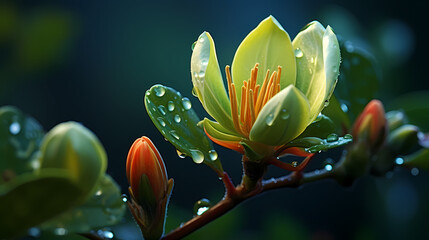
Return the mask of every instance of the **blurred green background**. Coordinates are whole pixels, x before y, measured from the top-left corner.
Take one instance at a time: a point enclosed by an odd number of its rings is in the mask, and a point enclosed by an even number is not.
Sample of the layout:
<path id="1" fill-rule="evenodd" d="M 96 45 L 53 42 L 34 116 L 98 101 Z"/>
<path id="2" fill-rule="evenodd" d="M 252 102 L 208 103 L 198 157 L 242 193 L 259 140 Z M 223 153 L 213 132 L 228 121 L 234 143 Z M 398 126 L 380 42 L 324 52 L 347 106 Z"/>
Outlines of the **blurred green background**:
<path id="1" fill-rule="evenodd" d="M 426 73 L 428 48 L 424 18 L 426 13 L 423 1 L 409 1 L 398 3 L 368 0 L 347 2 L 343 1 L 210 1 L 2 1 L 0 3 L 0 105 L 14 105 L 34 117 L 48 130 L 60 122 L 72 120 L 82 123 L 94 132 L 105 146 L 109 159 L 108 171 L 126 192 L 125 161 L 128 150 L 134 140 L 143 135 L 149 136 L 159 149 L 166 163 L 169 176 L 174 178 L 176 183 L 170 203 L 167 231 L 192 217 L 193 202 L 205 197 L 216 203 L 223 195 L 223 185 L 207 166 L 194 164 L 190 158 L 179 159 L 173 146 L 163 140 L 145 112 L 143 101 L 144 92 L 156 83 L 171 86 L 190 98 L 196 111 L 201 117 L 205 114 L 197 99 L 191 96 L 190 62 L 191 45 L 203 31 L 209 31 L 214 38 L 221 67 L 231 63 L 236 49 L 241 41 L 259 22 L 270 14 L 276 17 L 292 38 L 310 21 L 318 20 L 324 25 L 331 25 L 340 37 L 373 54 L 379 68 L 381 80 L 377 97 L 383 100 L 388 111 L 393 108 L 397 97 L 412 91 L 429 90 Z M 406 169 L 390 173 L 386 178 L 364 177 L 348 189 L 328 180 L 295 189 L 288 189 L 267 193 L 260 197 L 246 202 L 225 216 L 190 236 L 189 239 L 421 239 L 429 236 L 426 227 L 429 196 L 425 182 L 429 181 L 429 175 L 422 171 L 414 177 Z M 236 153 L 216 146 L 225 170 L 229 172 L 235 183 L 239 183 L 241 172 L 240 156 Z M 325 157 L 337 157 L 339 151 L 321 154 L 312 164 L 313 168 L 321 167 Z M 284 172 L 270 168 L 269 176 L 281 176 Z M 132 225 L 129 232 L 138 231 Z"/>

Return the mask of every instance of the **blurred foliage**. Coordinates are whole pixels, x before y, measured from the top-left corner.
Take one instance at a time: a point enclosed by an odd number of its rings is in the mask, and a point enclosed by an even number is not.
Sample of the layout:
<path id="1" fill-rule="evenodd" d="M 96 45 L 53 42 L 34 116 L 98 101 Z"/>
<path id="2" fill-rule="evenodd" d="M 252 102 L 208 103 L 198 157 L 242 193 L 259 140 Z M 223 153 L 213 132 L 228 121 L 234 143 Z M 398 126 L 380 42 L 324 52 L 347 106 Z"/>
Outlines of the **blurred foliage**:
<path id="1" fill-rule="evenodd" d="M 44 133 L 42 128 L 35 119 L 27 116 L 18 109 L 11 106 L 2 106 L 0 110 L 0 153 L 1 159 L 0 171 L 1 175 L 0 190 L 0 238 L 6 238 L 24 235 L 27 229 L 41 224 L 42 229 L 51 231 L 57 235 L 63 235 L 67 233 L 84 232 L 118 223 L 122 218 L 125 208 L 118 185 L 109 176 L 104 175 L 105 167 L 101 168 L 104 176 L 95 181 L 94 188 L 87 183 L 83 185 L 76 180 L 75 172 L 80 166 L 75 163 L 67 164 L 61 168 L 40 168 L 41 162 L 39 156 L 40 146 Z M 74 146 L 71 156 L 78 156 L 80 151 L 84 151 L 84 155 L 94 151 L 95 145 L 87 144 L 85 150 Z M 75 141 L 77 136 L 96 137 L 81 125 L 79 135 L 75 132 L 70 134 Z M 58 143 L 51 146 L 51 150 L 56 153 L 64 149 Z M 87 198 L 86 188 L 94 189 L 92 197 Z M 65 159 L 51 159 L 51 163 L 56 161 L 60 162 Z"/>

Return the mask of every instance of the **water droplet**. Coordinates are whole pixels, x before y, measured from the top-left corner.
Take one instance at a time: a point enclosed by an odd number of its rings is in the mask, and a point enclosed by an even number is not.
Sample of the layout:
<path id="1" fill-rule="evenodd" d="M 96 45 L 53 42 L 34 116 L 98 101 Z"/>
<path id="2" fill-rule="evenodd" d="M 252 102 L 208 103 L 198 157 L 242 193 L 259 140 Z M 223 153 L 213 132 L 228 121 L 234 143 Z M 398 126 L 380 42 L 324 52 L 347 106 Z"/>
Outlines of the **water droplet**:
<path id="1" fill-rule="evenodd" d="M 341 103 L 341 108 L 343 112 L 347 113 L 348 111 L 348 106 L 347 105 L 343 103 L 342 105 Z"/>
<path id="2" fill-rule="evenodd" d="M 338 70 L 336 66 L 333 67 L 333 72 L 336 73 L 337 73 Z"/>
<path id="3" fill-rule="evenodd" d="M 315 61 L 314 57 L 311 57 L 310 62 L 312 63 L 316 62 Z"/>
<path id="4" fill-rule="evenodd" d="M 193 51 L 197 43 L 197 41 L 196 41 L 194 42 L 193 42 L 191 46 L 191 50 Z"/>
<path id="5" fill-rule="evenodd" d="M 201 65 L 204 66 L 208 65 L 208 59 L 202 59 L 201 61 Z"/>
<path id="6" fill-rule="evenodd" d="M 208 199 L 204 198 L 199 200 L 194 204 L 194 206 L 193 211 L 194 209 L 194 215 L 201 215 L 209 209 L 212 205 L 210 201 Z"/>
<path id="7" fill-rule="evenodd" d="M 54 231 L 54 234 L 59 235 L 66 235 L 68 231 L 64 228 L 60 227 L 58 229 L 57 227 Z"/>
<path id="8" fill-rule="evenodd" d="M 179 157 L 179 158 L 183 158 L 182 159 L 186 157 L 186 154 L 185 154 L 178 150 L 176 150 L 177 154 Z"/>
<path id="9" fill-rule="evenodd" d="M 328 135 L 326 140 L 328 141 L 326 142 L 331 142 L 338 141 L 338 135 L 336 133 L 332 133 Z"/>
<path id="10" fill-rule="evenodd" d="M 412 168 L 411 171 L 411 173 L 413 176 L 417 176 L 419 173 L 419 169 L 417 168 Z"/>
<path id="11" fill-rule="evenodd" d="M 174 121 L 177 123 L 180 123 L 181 122 L 181 118 L 177 113 L 174 117 Z"/>
<path id="12" fill-rule="evenodd" d="M 102 195 L 102 191 L 101 190 L 97 190 L 99 191 L 96 191 L 95 195 L 97 196 L 101 196 Z"/>
<path id="13" fill-rule="evenodd" d="M 163 128 L 164 126 L 165 128 L 166 124 L 162 117 L 158 117 L 157 119 L 159 123 Z"/>
<path id="14" fill-rule="evenodd" d="M 199 42 L 203 43 L 204 42 L 204 38 L 200 37 L 199 40 Z"/>
<path id="15" fill-rule="evenodd" d="M 333 167 L 331 164 L 326 164 L 324 168 L 325 168 L 326 171 L 332 171 Z"/>
<path id="16" fill-rule="evenodd" d="M 192 94 L 194 97 L 198 97 L 197 91 L 195 87 L 194 86 L 192 90 Z"/>
<path id="17" fill-rule="evenodd" d="M 404 159 L 400 157 L 399 157 L 395 159 L 395 163 L 398 165 L 402 165 L 404 163 Z"/>
<path id="18" fill-rule="evenodd" d="M 210 150 L 209 152 L 209 156 L 212 161 L 214 161 L 218 159 L 218 155 L 216 151 L 214 150 Z"/>
<path id="19" fill-rule="evenodd" d="M 150 91 L 148 89 L 148 92 L 147 90 L 145 94 L 148 96 L 150 96 Z"/>
<path id="20" fill-rule="evenodd" d="M 286 110 L 288 109 L 283 109 L 282 108 L 281 113 L 280 115 L 283 120 L 285 120 L 289 118 L 290 117 L 290 113 Z"/>
<path id="21" fill-rule="evenodd" d="M 205 72 L 204 71 L 200 71 L 198 75 L 199 78 L 201 79 L 205 77 Z"/>
<path id="22" fill-rule="evenodd" d="M 158 109 L 161 113 L 163 115 L 167 114 L 166 113 L 166 109 L 163 105 L 159 105 L 158 108 Z"/>
<path id="23" fill-rule="evenodd" d="M 198 79 L 198 73 L 197 72 L 193 72 L 193 75 L 195 79 Z"/>
<path id="24" fill-rule="evenodd" d="M 294 167 L 297 167 L 298 166 L 298 162 L 297 161 L 293 161 L 292 163 L 291 161 L 291 165 Z"/>
<path id="25" fill-rule="evenodd" d="M 112 232 L 109 230 L 105 229 L 101 229 L 96 232 L 98 236 L 99 236 L 104 239 L 112 239 L 114 236 L 113 232 Z"/>
<path id="26" fill-rule="evenodd" d="M 174 101 L 169 101 L 167 105 L 167 107 L 170 112 L 174 111 L 175 107 L 174 103 L 172 102 Z"/>
<path id="27" fill-rule="evenodd" d="M 180 137 L 175 130 L 171 130 L 170 133 L 170 135 L 174 137 L 175 139 L 179 140 L 180 138 Z"/>
<path id="28" fill-rule="evenodd" d="M 16 135 L 19 134 L 20 130 L 21 132 L 21 127 L 19 123 L 18 122 L 14 122 L 9 126 L 9 130 L 12 135 Z"/>
<path id="29" fill-rule="evenodd" d="M 323 114 L 319 113 L 319 114 L 313 122 L 320 122 L 318 121 L 322 120 L 323 116 Z"/>
<path id="30" fill-rule="evenodd" d="M 353 139 L 353 136 L 350 134 L 345 134 L 343 138 L 346 139 Z"/>
<path id="31" fill-rule="evenodd" d="M 122 200 L 125 204 L 128 200 L 128 198 L 126 194 L 122 194 Z"/>
<path id="32" fill-rule="evenodd" d="M 274 121 L 274 116 L 272 113 L 270 114 L 266 117 L 265 121 L 268 126 L 272 126 L 272 125 Z"/>
<path id="33" fill-rule="evenodd" d="M 156 96 L 161 97 L 165 94 L 165 88 L 163 86 L 159 85 L 158 85 L 153 88 Z"/>
<path id="34" fill-rule="evenodd" d="M 300 48 L 296 48 L 294 52 L 296 57 L 296 58 L 300 58 L 303 57 L 303 53 L 301 49 Z"/>
<path id="35" fill-rule="evenodd" d="M 194 162 L 198 164 L 202 163 L 204 160 L 204 154 L 202 152 L 198 150 L 192 150 L 194 149 L 190 150 L 191 156 Z"/>
<path id="36" fill-rule="evenodd" d="M 346 41 L 344 44 L 345 48 L 347 52 L 352 53 L 354 51 L 354 47 L 352 43 L 350 41 Z"/>
<path id="37" fill-rule="evenodd" d="M 36 237 L 35 238 L 39 237 L 41 232 L 39 228 L 35 227 L 31 227 L 33 228 L 28 229 L 28 235 L 32 237 Z"/>
<path id="38" fill-rule="evenodd" d="M 184 97 L 183 99 L 182 97 L 182 104 L 185 110 L 187 110 L 191 109 L 192 105 L 190 100 L 188 98 Z"/>
<path id="39" fill-rule="evenodd" d="M 333 169 L 334 162 L 333 159 L 329 158 L 327 158 L 324 163 L 324 169 L 327 171 L 332 171 Z"/>
<path id="40" fill-rule="evenodd" d="M 325 100 L 324 105 L 324 107 L 327 107 L 329 104 L 329 100 L 327 100 L 329 99 Z"/>

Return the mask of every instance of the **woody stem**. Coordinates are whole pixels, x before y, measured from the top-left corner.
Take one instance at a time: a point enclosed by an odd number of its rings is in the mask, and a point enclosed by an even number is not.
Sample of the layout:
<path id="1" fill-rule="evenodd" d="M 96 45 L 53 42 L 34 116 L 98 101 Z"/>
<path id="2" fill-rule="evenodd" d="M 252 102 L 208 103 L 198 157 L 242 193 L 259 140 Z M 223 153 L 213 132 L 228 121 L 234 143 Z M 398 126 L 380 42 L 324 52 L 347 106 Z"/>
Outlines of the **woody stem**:
<path id="1" fill-rule="evenodd" d="M 188 235 L 212 221 L 220 217 L 242 202 L 258 195 L 266 191 L 282 188 L 295 188 L 304 184 L 315 181 L 327 178 L 332 178 L 335 176 L 333 171 L 316 170 L 316 171 L 308 173 L 293 172 L 286 176 L 274 179 L 266 180 L 259 179 L 258 184 L 255 184 L 255 188 L 250 190 L 245 188 L 243 182 L 232 190 L 228 190 L 227 184 L 231 183 L 228 177 L 223 180 L 226 186 L 226 194 L 224 198 L 215 205 L 200 215 L 196 216 L 184 224 L 161 238 L 163 240 L 171 240 L 180 239 Z"/>

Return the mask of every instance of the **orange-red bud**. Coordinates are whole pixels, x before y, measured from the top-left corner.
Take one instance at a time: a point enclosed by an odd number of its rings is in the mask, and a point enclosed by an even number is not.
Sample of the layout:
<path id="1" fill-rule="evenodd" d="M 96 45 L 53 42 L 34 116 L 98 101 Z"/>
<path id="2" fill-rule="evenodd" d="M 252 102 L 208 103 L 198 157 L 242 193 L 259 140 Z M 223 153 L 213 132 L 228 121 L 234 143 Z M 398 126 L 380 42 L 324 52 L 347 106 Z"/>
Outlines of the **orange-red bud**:
<path id="1" fill-rule="evenodd" d="M 150 139 L 146 137 L 141 137 L 134 142 L 129 151 L 126 166 L 126 172 L 128 181 L 131 187 L 132 193 L 138 202 L 146 201 L 141 196 L 142 191 L 147 193 L 151 192 L 154 199 L 157 202 L 163 199 L 167 193 L 168 187 L 168 179 L 167 174 L 163 160 L 160 154 Z M 140 189 L 140 185 L 142 182 L 142 178 L 146 175 L 152 189 Z"/>
<path id="2" fill-rule="evenodd" d="M 387 125 L 384 108 L 382 102 L 378 100 L 373 100 L 369 102 L 355 122 L 352 131 L 355 141 L 367 141 L 370 146 L 372 150 L 378 149 L 383 143 L 386 138 L 387 132 Z"/>

